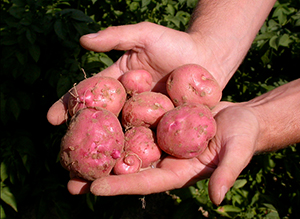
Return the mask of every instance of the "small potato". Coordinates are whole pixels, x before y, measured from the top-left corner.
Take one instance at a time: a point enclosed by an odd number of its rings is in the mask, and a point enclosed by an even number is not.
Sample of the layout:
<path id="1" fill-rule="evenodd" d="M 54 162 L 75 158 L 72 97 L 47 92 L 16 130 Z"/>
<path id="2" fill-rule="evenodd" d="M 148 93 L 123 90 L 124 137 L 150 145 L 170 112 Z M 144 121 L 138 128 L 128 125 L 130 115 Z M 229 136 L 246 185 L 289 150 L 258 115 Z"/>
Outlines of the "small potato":
<path id="1" fill-rule="evenodd" d="M 159 160 L 162 154 L 162 153 L 161 149 L 157 146 L 156 141 L 155 133 L 149 128 L 142 126 L 138 126 L 140 127 L 134 127 L 129 130 L 125 132 L 125 136 L 124 149 L 127 152 L 132 152 L 136 154 L 142 161 L 142 168 L 146 168 L 151 166 L 154 163 Z"/>
<path id="2" fill-rule="evenodd" d="M 109 110 L 117 116 L 120 112 L 126 100 L 126 93 L 125 89 L 121 83 L 116 79 L 108 77 L 100 76 L 95 76 L 86 79 L 82 81 L 76 86 L 75 86 L 69 91 L 70 95 L 68 106 L 68 110 L 71 117 L 79 110 L 88 107 L 100 107 Z"/>
<path id="3" fill-rule="evenodd" d="M 84 108 L 77 112 L 71 121 L 67 131 L 61 142 L 61 149 L 60 153 L 61 163 L 63 167 L 79 177 L 88 180 L 94 180 L 102 176 L 109 175 L 117 160 L 122 155 L 124 144 L 124 134 L 120 123 L 116 116 L 111 112 L 102 108 L 94 109 L 96 108 Z"/>
<path id="4" fill-rule="evenodd" d="M 122 112 L 122 125 L 127 129 L 136 126 L 143 126 L 153 128 L 155 128 L 162 115 L 168 111 L 174 108 L 172 101 L 165 95 L 160 93 L 152 92 L 142 92 L 144 93 L 137 94 L 128 99 L 124 105 Z"/>
<path id="5" fill-rule="evenodd" d="M 117 161 L 114 167 L 113 172 L 118 175 L 126 174 L 135 173 L 139 172 L 141 168 L 142 162 L 138 155 L 134 153 L 130 152 L 124 152 L 120 158 Z"/>
<path id="6" fill-rule="evenodd" d="M 127 94 L 131 96 L 135 94 L 144 92 L 149 91 L 151 90 L 153 81 L 152 76 L 148 71 L 140 69 L 141 70 L 131 70 L 124 73 L 119 79 L 121 83 L 122 83 L 126 90 Z"/>
<path id="7" fill-rule="evenodd" d="M 157 127 L 157 139 L 158 145 L 162 150 L 171 155 L 178 158 L 192 158 L 197 156 L 201 154 L 206 148 L 208 144 L 209 140 L 213 138 L 216 132 L 216 123 L 209 108 L 201 104 L 195 104 L 191 105 L 187 104 L 183 104 L 166 113 L 162 118 L 159 123 Z"/>
<path id="8" fill-rule="evenodd" d="M 187 103 L 204 104 L 211 108 L 215 106 L 220 100 L 222 96 L 222 91 L 219 85 L 211 74 L 204 68 L 198 65 L 194 64 L 188 64 L 179 67 L 172 71 L 167 81 L 167 87 L 166 85 L 167 92 L 176 107 L 177 106 Z"/>

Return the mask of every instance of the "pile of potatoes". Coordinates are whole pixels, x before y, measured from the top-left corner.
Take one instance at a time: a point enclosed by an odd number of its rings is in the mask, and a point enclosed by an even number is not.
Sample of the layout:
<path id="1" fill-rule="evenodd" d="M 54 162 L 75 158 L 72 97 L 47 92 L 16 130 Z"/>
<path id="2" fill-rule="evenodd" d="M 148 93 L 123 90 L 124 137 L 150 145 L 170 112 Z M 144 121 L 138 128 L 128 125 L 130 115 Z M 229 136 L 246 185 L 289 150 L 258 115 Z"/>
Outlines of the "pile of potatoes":
<path id="1" fill-rule="evenodd" d="M 68 110 L 71 119 L 66 133 L 62 140 L 60 156 L 62 166 L 78 177 L 91 181 L 110 174 L 124 174 L 135 173 L 147 168 L 154 168 L 161 158 L 167 154 L 178 158 L 185 159 L 196 157 L 202 153 L 216 133 L 216 124 L 210 109 L 220 101 L 222 93 L 218 84 L 211 74 L 201 66 L 194 64 L 188 64 L 179 67 L 171 72 L 166 83 L 166 94 L 151 91 L 152 85 L 152 75 L 144 70 L 134 70 L 126 72 L 118 79 L 96 75 L 84 80 L 70 90 Z"/>

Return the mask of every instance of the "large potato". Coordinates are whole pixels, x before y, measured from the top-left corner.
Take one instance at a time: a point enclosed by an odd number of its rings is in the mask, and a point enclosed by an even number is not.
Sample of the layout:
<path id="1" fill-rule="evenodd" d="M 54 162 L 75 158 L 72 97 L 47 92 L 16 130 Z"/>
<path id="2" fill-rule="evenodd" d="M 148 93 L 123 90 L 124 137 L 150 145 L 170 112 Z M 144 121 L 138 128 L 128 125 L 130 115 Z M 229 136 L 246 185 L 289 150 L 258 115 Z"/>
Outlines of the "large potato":
<path id="1" fill-rule="evenodd" d="M 164 115 L 160 121 L 157 127 L 157 141 L 160 148 L 167 153 L 175 157 L 180 158 L 190 158 L 195 157 L 201 154 L 206 148 L 208 144 L 209 140 L 213 138 L 216 132 L 216 123 L 209 108 L 201 104 L 195 104 L 191 105 L 185 104 L 175 108 Z"/>
<path id="2" fill-rule="evenodd" d="M 166 85 L 167 92 L 176 107 L 185 103 L 191 103 L 202 104 L 206 105 L 211 108 L 215 106 L 220 100 L 222 95 L 222 91 L 219 85 L 211 74 L 204 68 L 198 65 L 194 64 L 188 64 L 179 67 L 172 71 L 167 81 L 167 87 Z"/>
<path id="3" fill-rule="evenodd" d="M 70 95 L 68 107 L 69 114 L 72 116 L 79 110 L 88 107 L 100 107 L 108 110 L 117 115 L 119 114 L 126 100 L 126 93 L 125 89 L 121 83 L 116 79 L 108 77 L 100 76 L 95 76 L 86 79 L 82 81 L 76 86 L 75 86 L 69 91 Z"/>
<path id="4" fill-rule="evenodd" d="M 67 132 L 63 138 L 61 144 L 61 150 L 60 154 L 62 166 L 73 173 L 78 177 L 88 180 L 94 180 L 102 176 L 109 175 L 117 160 L 122 155 L 124 144 L 124 134 L 120 122 L 114 114 L 107 110 L 100 108 L 96 109 L 92 108 L 84 108 L 76 113 L 72 119 L 68 128 Z"/>

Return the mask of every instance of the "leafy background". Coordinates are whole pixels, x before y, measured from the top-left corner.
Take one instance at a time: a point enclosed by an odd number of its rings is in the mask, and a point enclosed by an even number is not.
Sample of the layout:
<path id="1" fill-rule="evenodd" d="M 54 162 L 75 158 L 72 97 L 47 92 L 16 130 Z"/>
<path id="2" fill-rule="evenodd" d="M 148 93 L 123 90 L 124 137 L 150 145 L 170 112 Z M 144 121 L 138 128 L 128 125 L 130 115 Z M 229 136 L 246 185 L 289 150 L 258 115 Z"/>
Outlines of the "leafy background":
<path id="1" fill-rule="evenodd" d="M 300 218 L 300 153 L 295 144 L 281 151 L 255 156 L 249 165 L 242 173 L 219 207 L 212 204 L 209 199 L 207 189 L 208 180 L 203 180 L 188 188 L 145 196 L 96 197 L 90 194 L 78 196 L 71 196 L 66 189 L 68 174 L 60 165 L 58 158 L 60 140 L 66 129 L 66 125 L 54 127 L 47 123 L 46 116 L 48 108 L 75 83 L 84 78 L 80 68 L 84 68 L 88 76 L 109 66 L 123 53 L 119 51 L 104 53 L 92 53 L 81 48 L 78 41 L 80 36 L 87 33 L 96 32 L 109 26 L 149 21 L 175 29 L 184 31 L 188 24 L 190 16 L 196 4 L 197 0 L 90 0 L 2 0 L 1 5 L 0 49 L 1 53 L 0 108 L 1 139 L 0 156 L 1 195 L 0 200 L 0 218 L 31 218 L 35 219 L 62 218 L 183 218 Z M 224 100 L 233 101 L 245 101 L 299 77 L 300 43 L 300 2 L 296 0 L 280 0 L 276 4 L 257 36 L 246 58 L 224 91 Z"/>

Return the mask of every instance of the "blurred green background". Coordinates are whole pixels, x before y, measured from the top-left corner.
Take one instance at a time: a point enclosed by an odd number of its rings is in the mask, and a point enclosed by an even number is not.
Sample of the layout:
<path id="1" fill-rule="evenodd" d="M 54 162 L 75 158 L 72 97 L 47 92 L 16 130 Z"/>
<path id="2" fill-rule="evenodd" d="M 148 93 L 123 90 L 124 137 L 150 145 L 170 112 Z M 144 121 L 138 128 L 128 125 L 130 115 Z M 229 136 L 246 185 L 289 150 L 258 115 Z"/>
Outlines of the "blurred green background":
<path id="1" fill-rule="evenodd" d="M 48 108 L 75 83 L 84 78 L 80 68 L 84 68 L 88 76 L 107 67 L 117 60 L 123 52 L 113 51 L 106 53 L 94 53 L 82 49 L 79 44 L 79 37 L 86 33 L 96 32 L 109 26 L 149 21 L 182 31 L 186 29 L 192 12 L 197 2 L 196 0 L 81 0 L 1 0 L 0 49 L 1 53 L 0 106 L 1 113 L 0 122 L 1 126 L 0 169 L 1 183 L 0 214 L 1 218 L 27 219 L 114 218 L 278 218 L 300 218 L 300 149 L 293 145 L 277 152 L 255 156 L 249 165 L 242 173 L 219 207 L 213 205 L 208 198 L 207 186 L 208 180 L 201 181 L 191 187 L 163 193 L 144 196 L 96 197 L 90 194 L 72 197 L 67 191 L 68 173 L 61 166 L 58 159 L 60 140 L 66 129 L 66 124 L 55 127 L 47 123 L 46 116 Z M 224 91 L 224 101 L 245 101 L 299 77 L 300 45 L 300 0 L 282 0 L 277 2 L 254 42 L 246 58 Z"/>

